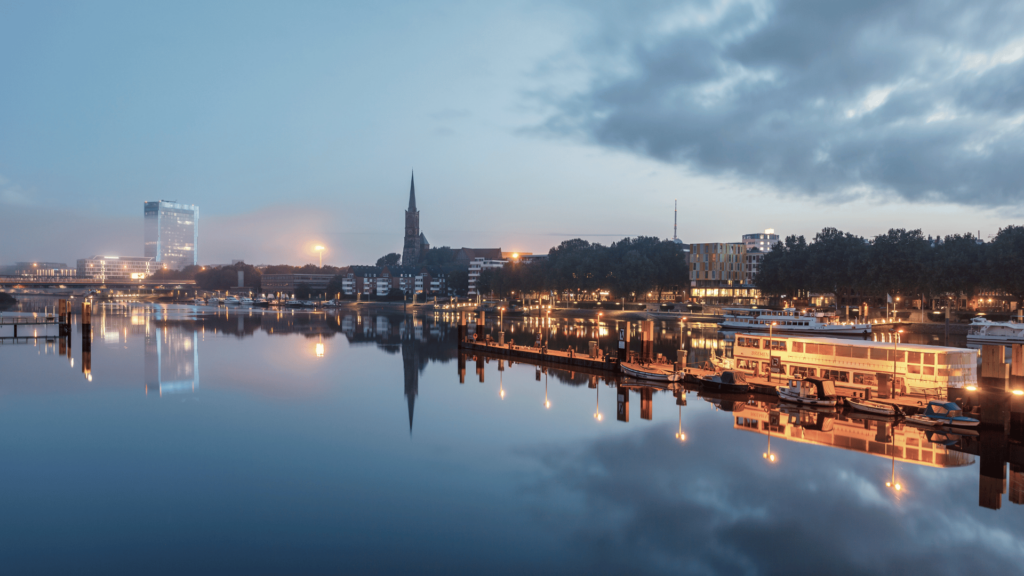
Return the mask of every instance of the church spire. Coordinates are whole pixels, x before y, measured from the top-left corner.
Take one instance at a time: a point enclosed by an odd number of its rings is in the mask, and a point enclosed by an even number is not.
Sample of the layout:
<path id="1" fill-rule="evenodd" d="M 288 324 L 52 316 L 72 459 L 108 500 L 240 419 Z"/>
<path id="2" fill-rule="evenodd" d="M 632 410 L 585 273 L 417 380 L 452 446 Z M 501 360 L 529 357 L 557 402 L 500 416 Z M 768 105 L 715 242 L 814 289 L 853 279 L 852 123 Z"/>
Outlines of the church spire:
<path id="1" fill-rule="evenodd" d="M 416 212 L 415 188 L 414 181 L 414 172 L 411 177 L 409 205 L 408 212 Z"/>

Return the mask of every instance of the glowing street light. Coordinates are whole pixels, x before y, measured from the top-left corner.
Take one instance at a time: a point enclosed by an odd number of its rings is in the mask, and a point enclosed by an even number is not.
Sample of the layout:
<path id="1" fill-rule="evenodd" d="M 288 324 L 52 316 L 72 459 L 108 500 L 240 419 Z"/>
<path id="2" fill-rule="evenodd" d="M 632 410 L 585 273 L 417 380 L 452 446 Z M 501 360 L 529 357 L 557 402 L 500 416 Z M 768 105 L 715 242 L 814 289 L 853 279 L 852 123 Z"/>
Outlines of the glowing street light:
<path id="1" fill-rule="evenodd" d="M 316 246 L 315 246 L 314 250 L 318 252 L 319 256 L 319 263 L 321 269 L 322 267 L 322 253 L 325 249 L 325 247 L 318 245 Z"/>

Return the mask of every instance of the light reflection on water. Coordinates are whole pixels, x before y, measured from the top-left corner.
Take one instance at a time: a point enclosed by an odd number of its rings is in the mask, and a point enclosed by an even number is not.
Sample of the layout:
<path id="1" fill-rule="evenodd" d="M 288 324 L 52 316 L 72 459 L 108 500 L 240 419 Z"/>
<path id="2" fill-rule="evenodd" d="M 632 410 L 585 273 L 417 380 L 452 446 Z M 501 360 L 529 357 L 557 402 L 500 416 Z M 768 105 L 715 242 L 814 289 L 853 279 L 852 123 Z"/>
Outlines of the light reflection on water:
<path id="1" fill-rule="evenodd" d="M 943 438 L 909 427 L 788 408 L 764 399 L 650 388 L 600 375 L 457 354 L 454 326 L 434 316 L 344 310 L 337 314 L 134 306 L 94 313 L 89 382 L 82 377 L 82 326 L 73 327 L 70 347 L 47 342 L 0 347 L 0 444 L 7 472 L 0 476 L 0 509 L 4 510 L 0 563 L 7 573 L 84 571 L 168 573 L 281 572 L 495 572 L 580 573 L 775 572 L 1012 571 L 1024 557 L 1018 535 L 1023 526 L 1021 468 L 1003 465 L 1002 491 L 992 454 L 1019 451 L 1019 437 Z M 525 343 L 543 332 L 552 347 L 579 346 L 595 338 L 609 348 L 615 326 L 582 321 L 535 322 L 505 317 L 506 333 Z M 727 350 L 733 340 L 713 327 L 664 325 L 657 331 L 656 350 L 670 355 L 684 341 L 697 355 Z M 628 400 L 621 422 L 620 397 Z"/>

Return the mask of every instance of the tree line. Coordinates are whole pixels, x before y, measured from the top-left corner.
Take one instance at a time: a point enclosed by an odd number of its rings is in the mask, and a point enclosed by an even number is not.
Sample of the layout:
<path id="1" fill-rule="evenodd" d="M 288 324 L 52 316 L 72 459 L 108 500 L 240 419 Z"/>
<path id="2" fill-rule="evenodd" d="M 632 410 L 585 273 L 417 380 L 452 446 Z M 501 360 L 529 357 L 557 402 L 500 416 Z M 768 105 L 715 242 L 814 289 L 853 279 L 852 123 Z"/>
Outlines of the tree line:
<path id="1" fill-rule="evenodd" d="M 681 245 L 669 240 L 641 236 L 622 240 L 606 246 L 581 239 L 566 240 L 549 251 L 548 257 L 528 264 L 511 262 L 501 268 L 484 270 L 477 281 L 478 291 L 482 294 L 492 294 L 502 298 L 524 293 L 554 292 L 573 295 L 577 299 L 593 299 L 597 291 L 608 291 L 610 300 L 623 298 L 633 301 L 650 293 L 657 294 L 659 301 L 663 293 L 682 290 L 689 284 L 689 276 L 687 254 Z"/>
<path id="2" fill-rule="evenodd" d="M 869 240 L 834 228 L 823 228 L 809 244 L 803 236 L 789 236 L 766 253 L 754 281 L 763 294 L 771 296 L 795 296 L 803 292 L 831 293 L 838 294 L 845 290 L 863 294 L 921 297 L 925 302 L 936 299 L 958 300 L 960 294 L 970 297 L 982 291 L 1004 291 L 1020 300 L 1024 299 L 1024 227 L 1012 225 L 1001 229 L 990 242 L 984 242 L 970 233 L 949 235 L 942 238 L 925 237 L 921 230 L 892 229 Z"/>

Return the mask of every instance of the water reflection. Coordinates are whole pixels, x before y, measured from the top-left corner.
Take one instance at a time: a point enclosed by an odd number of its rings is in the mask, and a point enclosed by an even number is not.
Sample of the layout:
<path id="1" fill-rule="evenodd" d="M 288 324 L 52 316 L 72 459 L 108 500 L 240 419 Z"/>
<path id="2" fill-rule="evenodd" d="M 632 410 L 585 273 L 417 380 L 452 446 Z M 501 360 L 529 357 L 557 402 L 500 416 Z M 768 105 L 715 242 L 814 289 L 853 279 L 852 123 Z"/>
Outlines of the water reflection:
<path id="1" fill-rule="evenodd" d="M 170 307 L 131 307 L 94 318 L 93 383 L 66 367 L 83 342 L 74 340 L 39 356 L 27 345 L 0 350 L 0 365 L 19 374 L 23 384 L 4 378 L 0 446 L 10 470 L 0 482 L 0 502 L 6 513 L 2 565 L 24 567 L 44 557 L 30 542 L 68 546 L 60 526 L 84 527 L 105 513 L 115 520 L 97 529 L 99 537 L 61 557 L 120 558 L 107 542 L 135 541 L 143 557 L 171 558 L 167 572 L 188 573 L 166 542 L 191 554 L 231 532 L 225 549 L 251 573 L 270 565 L 266 551 L 310 559 L 303 572 L 344 572 L 339 553 L 361 571 L 417 572 L 427 562 L 445 572 L 481 572 L 494 561 L 520 573 L 788 572 L 1015 571 L 1024 557 L 1018 542 L 1023 509 L 1010 506 L 996 515 L 989 510 L 1024 501 L 1024 411 L 1016 404 L 999 405 L 1006 427 L 992 426 L 974 434 L 922 429 L 836 411 L 801 410 L 762 396 L 717 394 L 679 386 L 649 386 L 602 371 L 573 370 L 458 352 L 453 325 L 432 315 L 345 310 L 338 313 L 216 312 Z M 553 343 L 582 348 L 598 335 L 606 346 L 615 322 L 553 322 L 550 326 L 505 318 L 504 329 L 526 341 L 542 331 Z M 669 355 L 681 346 L 698 354 L 726 354 L 731 341 L 712 327 L 668 325 L 660 331 L 655 350 Z M 393 555 L 388 535 L 410 536 L 415 554 Z M 145 446 L 136 446 L 122 429 L 153 430 Z M 146 526 L 145 538 L 133 541 L 128 527 Z M 196 540 L 174 540 L 191 529 Z M 68 392 L 38 397 L 40 389 Z M 467 362 L 476 370 L 466 384 Z M 791 553 L 795 541 L 805 553 Z"/>

